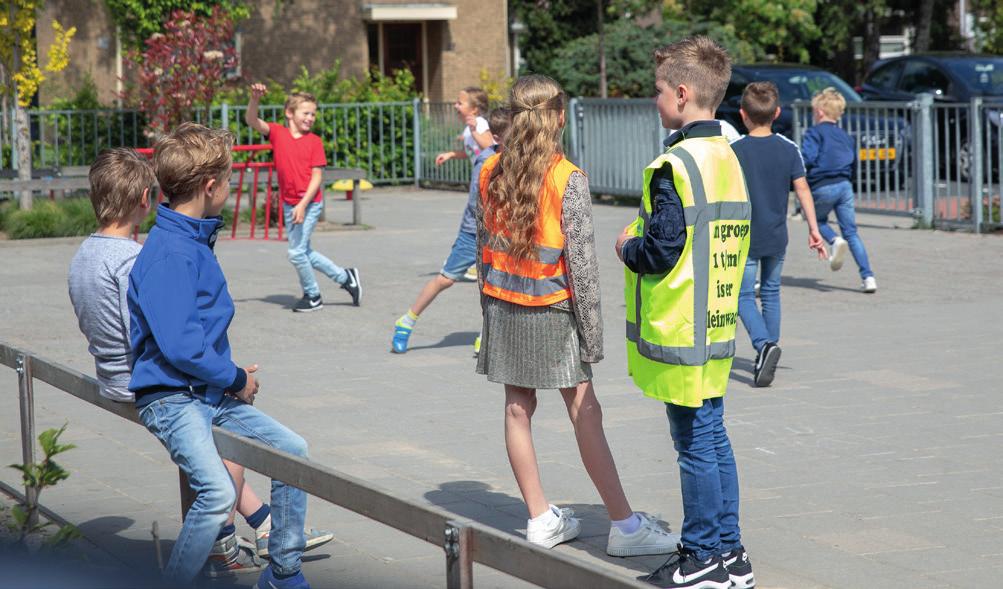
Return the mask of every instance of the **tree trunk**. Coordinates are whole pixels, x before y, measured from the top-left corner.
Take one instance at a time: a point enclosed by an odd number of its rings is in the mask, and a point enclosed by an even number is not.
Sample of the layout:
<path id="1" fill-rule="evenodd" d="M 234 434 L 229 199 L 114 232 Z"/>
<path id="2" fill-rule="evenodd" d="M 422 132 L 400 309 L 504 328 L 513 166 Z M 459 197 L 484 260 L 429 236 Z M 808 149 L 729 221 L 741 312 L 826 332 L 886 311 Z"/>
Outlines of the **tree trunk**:
<path id="1" fill-rule="evenodd" d="M 14 123 L 15 139 L 13 147 L 17 163 L 19 180 L 30 180 L 32 176 L 32 168 L 29 124 L 27 110 L 19 105 L 15 96 L 14 105 Z M 33 202 L 33 194 L 31 190 L 20 191 L 19 200 L 20 209 L 28 210 L 32 208 Z"/>
<path id="2" fill-rule="evenodd" d="M 879 10 L 883 11 L 883 8 L 878 8 L 871 6 L 866 9 L 864 20 L 862 62 L 861 66 L 862 70 L 858 80 L 862 78 L 869 70 L 872 64 L 878 60 L 880 56 L 880 26 L 883 15 L 879 14 Z"/>
<path id="3" fill-rule="evenodd" d="M 931 43 L 931 29 L 934 4 L 934 0 L 920 0 L 919 7 L 916 14 L 916 35 L 913 50 L 916 52 L 924 52 L 929 51 Z"/>
<path id="4" fill-rule="evenodd" d="M 599 66 L 599 92 L 601 98 L 608 98 L 607 83 L 606 62 L 604 30 L 604 0 L 597 0 L 597 18 L 598 40 Z"/>

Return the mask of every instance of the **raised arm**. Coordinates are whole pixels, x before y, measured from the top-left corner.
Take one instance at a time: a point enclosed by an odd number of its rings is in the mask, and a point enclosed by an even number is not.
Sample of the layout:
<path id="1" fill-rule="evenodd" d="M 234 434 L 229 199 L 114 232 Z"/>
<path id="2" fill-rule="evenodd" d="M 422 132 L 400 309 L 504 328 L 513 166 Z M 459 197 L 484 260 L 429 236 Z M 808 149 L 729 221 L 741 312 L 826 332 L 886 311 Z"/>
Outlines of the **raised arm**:
<path id="1" fill-rule="evenodd" d="M 267 136 L 269 132 L 269 128 L 267 123 L 258 117 L 258 109 L 261 97 L 264 95 L 267 89 L 264 84 L 256 83 L 251 85 L 250 90 L 250 98 L 247 109 L 245 113 L 245 121 L 248 126 L 262 134 Z"/>

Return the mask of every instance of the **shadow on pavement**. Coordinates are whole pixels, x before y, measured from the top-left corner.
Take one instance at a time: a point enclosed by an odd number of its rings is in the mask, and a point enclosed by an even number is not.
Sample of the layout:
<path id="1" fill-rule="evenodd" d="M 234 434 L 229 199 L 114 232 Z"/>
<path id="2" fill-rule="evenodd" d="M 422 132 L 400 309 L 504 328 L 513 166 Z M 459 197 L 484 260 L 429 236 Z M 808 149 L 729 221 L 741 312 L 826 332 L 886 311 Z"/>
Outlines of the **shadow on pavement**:
<path id="1" fill-rule="evenodd" d="M 844 291 L 856 293 L 861 291 L 856 288 L 851 288 L 826 284 L 821 283 L 820 279 L 816 278 L 802 278 L 782 276 L 781 283 L 782 287 L 801 288 L 811 289 L 821 292 Z"/>
<path id="2" fill-rule="evenodd" d="M 419 346 L 409 346 L 408 351 L 451 347 L 460 346 L 472 346 L 479 333 L 472 331 L 462 331 L 449 334 L 435 344 Z"/>
<path id="3" fill-rule="evenodd" d="M 257 298 L 234 299 L 234 302 L 264 302 L 285 308 L 291 310 L 301 297 L 285 294 L 269 295 L 265 297 Z M 324 307 L 333 306 L 353 306 L 350 300 L 335 302 L 324 300 Z"/>

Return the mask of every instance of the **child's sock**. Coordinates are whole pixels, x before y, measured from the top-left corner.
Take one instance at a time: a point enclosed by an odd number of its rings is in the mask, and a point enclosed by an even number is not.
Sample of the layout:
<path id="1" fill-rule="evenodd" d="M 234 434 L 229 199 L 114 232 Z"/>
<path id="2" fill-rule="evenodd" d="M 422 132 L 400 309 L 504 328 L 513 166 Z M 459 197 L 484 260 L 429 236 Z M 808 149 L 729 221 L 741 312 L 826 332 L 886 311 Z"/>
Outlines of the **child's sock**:
<path id="1" fill-rule="evenodd" d="M 257 511 L 250 515 L 245 517 L 246 524 L 255 529 L 260 527 L 270 515 L 270 508 L 269 504 L 263 504 Z"/>
<path id="2" fill-rule="evenodd" d="M 640 528 L 642 523 L 640 518 L 635 512 L 629 517 L 622 520 L 611 520 L 611 525 L 615 526 L 621 532 L 626 535 L 634 534 Z"/>
<path id="3" fill-rule="evenodd" d="M 418 315 L 415 314 L 409 309 L 406 314 L 401 316 L 397 321 L 395 325 L 401 327 L 408 329 L 413 329 L 418 319 Z"/>
<path id="4" fill-rule="evenodd" d="M 236 528 L 234 524 L 230 524 L 223 527 L 217 537 L 216 541 L 222 540 L 231 535 L 235 534 Z"/>
<path id="5" fill-rule="evenodd" d="M 528 519 L 528 524 L 540 526 L 547 528 L 553 527 L 558 519 L 558 515 L 554 512 L 553 508 L 548 508 L 544 513 L 534 518 Z"/>

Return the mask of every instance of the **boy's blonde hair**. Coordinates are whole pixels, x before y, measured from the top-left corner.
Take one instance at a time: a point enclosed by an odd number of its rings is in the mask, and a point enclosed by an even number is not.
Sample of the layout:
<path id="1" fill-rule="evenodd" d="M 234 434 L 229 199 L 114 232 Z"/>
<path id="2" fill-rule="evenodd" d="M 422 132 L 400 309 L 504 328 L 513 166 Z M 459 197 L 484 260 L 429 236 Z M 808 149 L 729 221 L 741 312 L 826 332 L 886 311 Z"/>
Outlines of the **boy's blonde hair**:
<path id="1" fill-rule="evenodd" d="M 222 129 L 211 129 L 195 123 L 188 122 L 180 125 L 175 130 L 158 140 L 154 147 L 154 166 L 156 178 L 165 197 L 173 204 L 183 203 L 193 199 L 209 180 L 223 181 L 232 168 L 232 149 L 234 137 L 229 131 Z"/>
<path id="2" fill-rule="evenodd" d="M 303 103 L 312 103 L 316 106 L 318 104 L 317 100 L 313 94 L 305 92 L 293 92 L 287 96 L 284 107 L 284 111 L 295 111 L 298 106 Z"/>
<path id="3" fill-rule="evenodd" d="M 477 116 L 484 116 L 488 113 L 489 105 L 489 98 L 487 93 L 482 88 L 474 86 L 464 87 L 462 91 L 466 93 L 470 105 L 477 109 Z"/>
<path id="4" fill-rule="evenodd" d="M 777 86 L 772 82 L 752 82 L 745 87 L 741 99 L 741 107 L 751 123 L 760 126 L 771 125 L 779 105 L 779 94 Z"/>
<path id="5" fill-rule="evenodd" d="M 102 150 L 89 169 L 90 198 L 98 223 L 102 227 L 126 220 L 141 203 L 144 191 L 149 189 L 149 199 L 153 198 L 156 187 L 156 179 L 153 169 L 147 159 L 131 149 L 121 147 Z"/>
<path id="6" fill-rule="evenodd" d="M 814 94 L 811 101 L 812 107 L 821 111 L 828 117 L 834 119 L 838 119 L 844 114 L 846 107 L 846 101 L 844 96 L 834 87 L 830 86 Z"/>
<path id="7" fill-rule="evenodd" d="M 722 101 L 731 77 L 731 61 L 726 50 L 717 43 L 706 36 L 692 36 L 656 50 L 654 56 L 656 63 L 655 81 L 664 81 L 671 85 L 686 85 L 693 93 L 696 106 L 707 109 L 716 110 Z"/>

